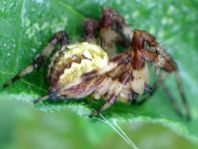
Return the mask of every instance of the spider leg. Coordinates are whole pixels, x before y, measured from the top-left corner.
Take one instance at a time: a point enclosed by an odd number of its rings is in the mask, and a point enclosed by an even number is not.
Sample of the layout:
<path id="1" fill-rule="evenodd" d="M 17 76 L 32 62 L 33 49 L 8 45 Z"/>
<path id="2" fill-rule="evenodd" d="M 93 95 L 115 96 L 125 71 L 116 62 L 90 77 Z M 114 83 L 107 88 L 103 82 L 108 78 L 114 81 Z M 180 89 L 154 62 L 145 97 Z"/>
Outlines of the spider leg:
<path id="1" fill-rule="evenodd" d="M 44 49 L 41 54 L 37 55 L 37 56 L 34 61 L 33 61 L 31 65 L 27 66 L 27 67 L 17 74 L 12 78 L 3 84 L 2 87 L 5 88 L 9 86 L 21 78 L 29 74 L 35 70 L 41 69 L 40 68 L 43 64 L 44 62 L 50 55 L 55 48 L 56 45 L 59 44 L 62 46 L 63 45 L 67 45 L 69 43 L 67 34 L 63 31 L 59 31 L 61 32 L 57 32 L 53 37 L 48 44 Z"/>
<path id="2" fill-rule="evenodd" d="M 138 93 L 132 93 L 133 95 L 129 101 L 131 104 L 140 105 L 144 104 L 155 92 L 153 87 L 147 84 L 146 83 L 144 90 L 144 95 L 145 95 L 142 99 L 138 99 L 139 95 Z"/>
<path id="3" fill-rule="evenodd" d="M 159 74 L 159 76 L 157 80 L 152 86 L 147 84 L 145 84 L 144 91 L 145 96 L 141 99 L 140 100 L 136 100 L 135 103 L 135 104 L 140 105 L 141 105 L 147 101 L 150 97 L 152 97 L 157 90 L 164 82 L 164 81 L 166 78 L 168 74 L 166 73 L 162 73 L 164 74 Z"/>
<path id="4" fill-rule="evenodd" d="M 124 18 L 115 11 L 111 9 L 108 8 L 103 10 L 102 15 L 99 21 L 93 20 L 94 19 L 89 19 L 85 20 L 84 25 L 84 32 L 85 40 L 92 43 L 96 43 L 100 45 L 105 49 L 108 54 L 108 56 L 112 57 L 112 56 L 116 55 L 117 51 L 117 49 L 116 45 L 119 44 L 120 44 L 126 48 L 130 47 L 130 44 L 133 36 L 133 32 L 130 27 L 126 24 Z"/>
<path id="5" fill-rule="evenodd" d="M 183 115 L 181 111 L 176 102 L 176 99 L 175 98 L 167 86 L 163 83 L 161 85 L 167 95 L 169 100 L 174 108 L 177 114 L 181 117 L 183 117 Z"/>
<path id="6" fill-rule="evenodd" d="M 185 108 L 187 116 L 186 114 L 187 121 L 188 120 L 192 119 L 191 118 L 190 111 L 188 103 L 186 99 L 186 97 L 184 93 L 183 85 L 178 69 L 175 73 L 176 77 L 177 88 L 178 88 L 182 101 L 183 104 Z"/>
<path id="7" fill-rule="evenodd" d="M 123 46 L 128 48 L 129 47 L 133 36 L 133 32 L 131 28 L 126 23 L 124 17 L 120 15 L 115 11 L 109 8 L 107 8 L 103 10 L 103 14 L 100 21 L 100 31 L 104 30 L 104 32 L 103 33 L 101 32 L 100 34 L 103 34 L 107 36 L 110 36 L 107 38 L 103 38 L 106 43 L 110 42 L 121 43 Z"/>
<path id="8" fill-rule="evenodd" d="M 131 72 L 127 71 L 129 70 L 124 70 L 123 72 L 122 68 L 118 68 L 119 71 L 115 71 L 111 77 L 110 78 L 112 81 L 113 79 L 111 86 L 109 88 L 107 93 L 106 94 L 108 98 L 107 102 L 100 108 L 96 111 L 91 114 L 90 117 L 96 116 L 100 113 L 104 111 L 110 107 L 116 102 L 118 97 L 119 97 L 120 93 L 126 84 L 131 78 Z M 97 90 L 95 91 L 97 92 L 101 90 L 99 89 L 103 89 L 103 86 Z M 120 70 L 123 73 L 119 73 Z M 129 64 L 125 66 L 126 68 Z"/>
<path id="9" fill-rule="evenodd" d="M 34 104 L 36 104 L 46 100 L 54 101 L 58 99 L 57 98 L 61 97 L 60 96 L 60 91 L 58 90 L 53 92 L 52 92 L 47 95 L 44 96 L 33 101 Z"/>
<path id="10" fill-rule="evenodd" d="M 143 58 L 147 61 L 153 64 L 156 68 L 160 68 L 161 69 L 168 74 L 169 73 L 175 73 L 176 78 L 176 82 L 177 86 L 181 99 L 186 111 L 186 116 L 189 121 L 190 119 L 190 110 L 185 96 L 182 81 L 179 72 L 178 68 L 175 62 L 167 52 L 163 48 L 159 47 L 160 50 L 157 52 L 146 50 L 143 49 L 139 50 L 141 53 Z M 158 87 L 160 84 L 156 86 Z M 154 89 L 155 91 L 155 88 Z"/>
<path id="11" fill-rule="evenodd" d="M 117 96 L 113 94 L 114 95 L 111 95 L 107 102 L 101 107 L 96 111 L 92 112 L 90 116 L 89 117 L 97 116 L 98 114 L 104 111 L 113 105 L 116 101 L 118 96 Z"/>
<path id="12" fill-rule="evenodd" d="M 84 26 L 84 35 L 85 33 L 84 37 L 85 35 L 85 40 L 89 42 L 95 43 L 96 41 L 96 36 L 99 25 L 99 24 L 96 20 L 90 19 L 86 20 L 85 19 Z"/>
<path id="13" fill-rule="evenodd" d="M 132 101 L 131 99 L 129 100 L 132 104 L 141 105 L 145 103 L 154 93 L 155 91 L 153 87 L 147 84 L 145 84 L 144 91 L 144 95 L 147 96 L 141 99 L 138 99 L 139 94 L 137 93 L 132 93 L 132 94 L 136 95 L 132 97 Z"/>
<path id="14" fill-rule="evenodd" d="M 176 100 L 172 93 L 171 92 L 165 84 L 166 83 L 161 83 L 163 84 L 160 84 L 164 90 L 168 97 L 168 98 L 172 105 L 178 115 L 178 116 L 183 117 L 183 115 L 179 107 L 176 102 Z M 133 103 L 138 105 L 142 105 L 143 104 L 150 99 L 150 98 L 156 91 L 158 87 L 154 87 L 154 88 L 148 85 L 146 85 L 145 88 L 145 92 L 144 92 L 146 95 L 147 96 L 140 100 L 133 100 Z"/>
<path id="15" fill-rule="evenodd" d="M 133 34 L 133 31 L 128 26 L 125 22 L 123 17 L 118 14 L 118 13 L 111 9 L 104 9 L 101 17 L 99 21 L 93 20 L 94 19 L 89 19 L 85 20 L 84 25 L 84 32 L 85 40 L 92 43 L 96 43 L 100 45 L 104 48 L 110 57 L 114 56 L 117 52 L 117 49 L 116 44 L 120 44 L 127 48 L 131 45 L 130 44 Z"/>
<path id="16" fill-rule="evenodd" d="M 150 96 L 151 98 L 160 86 L 161 86 L 167 95 L 169 100 L 171 103 L 173 107 L 178 115 L 178 116 L 183 117 L 184 115 L 183 116 L 182 112 L 176 102 L 176 100 L 172 93 L 169 89 L 164 82 L 164 81 L 166 78 L 168 74 L 163 75 L 165 76 L 161 75 L 160 74 L 159 79 L 155 82 L 153 86 L 151 86 L 147 84 L 145 86 L 144 92 L 145 96 L 141 99 L 139 100 L 135 100 L 137 99 L 132 100 L 132 103 L 139 105 L 141 105 L 145 103 L 149 98 L 150 100 Z M 177 83 L 178 88 L 180 88 L 179 91 L 179 92 L 183 92 L 181 93 L 180 94 L 180 95 L 182 99 L 183 104 L 184 104 L 187 116 L 186 115 L 187 120 L 189 120 L 191 119 L 190 112 L 187 102 L 187 101 L 184 94 L 182 88 L 181 90 L 182 85 L 180 84 L 178 84 L 182 82 L 178 79 L 180 78 L 177 78 L 180 82 L 178 83 Z M 176 77 L 179 77 L 177 76 L 176 74 Z"/>

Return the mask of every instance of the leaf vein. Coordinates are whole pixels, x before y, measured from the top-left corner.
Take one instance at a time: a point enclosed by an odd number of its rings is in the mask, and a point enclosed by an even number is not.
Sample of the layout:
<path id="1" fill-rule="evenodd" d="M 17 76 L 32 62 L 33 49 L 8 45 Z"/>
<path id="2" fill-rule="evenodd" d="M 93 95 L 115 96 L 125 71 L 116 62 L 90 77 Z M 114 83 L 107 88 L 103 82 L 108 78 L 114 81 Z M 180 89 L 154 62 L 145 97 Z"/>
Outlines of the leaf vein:
<path id="1" fill-rule="evenodd" d="M 56 0 L 56 1 L 66 8 L 73 12 L 77 15 L 82 18 L 87 18 L 83 15 L 82 14 L 82 13 L 75 9 L 65 2 L 64 2 L 61 0 Z"/>

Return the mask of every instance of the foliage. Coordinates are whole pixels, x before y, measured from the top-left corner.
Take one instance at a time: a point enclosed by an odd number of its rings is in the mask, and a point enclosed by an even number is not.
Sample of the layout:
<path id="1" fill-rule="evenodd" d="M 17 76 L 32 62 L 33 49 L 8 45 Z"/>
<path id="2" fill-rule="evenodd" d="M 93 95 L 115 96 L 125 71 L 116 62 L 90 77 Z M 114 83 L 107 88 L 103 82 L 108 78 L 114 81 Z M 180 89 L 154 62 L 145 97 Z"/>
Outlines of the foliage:
<path id="1" fill-rule="evenodd" d="M 65 29 L 70 36 L 73 42 L 82 41 L 83 30 L 82 26 L 83 22 L 86 18 L 99 18 L 103 7 L 111 7 L 121 13 L 125 18 L 132 28 L 139 28 L 150 32 L 157 35 L 157 39 L 166 47 L 179 64 L 183 80 L 193 119 L 189 123 L 178 117 L 168 100 L 166 95 L 161 89 L 147 103 L 142 106 L 138 106 L 117 104 L 105 113 L 107 118 L 114 118 L 120 120 L 127 120 L 131 121 L 136 120 L 153 122 L 154 123 L 159 122 L 175 130 L 190 139 L 197 140 L 198 136 L 198 129 L 196 129 L 198 124 L 198 111 L 197 107 L 198 103 L 197 96 L 198 82 L 197 75 L 198 71 L 196 67 L 198 54 L 197 48 L 198 44 L 197 40 L 198 38 L 197 34 L 198 30 L 197 23 L 197 4 L 196 0 L 192 1 L 163 1 L 163 3 L 158 3 L 154 1 L 141 1 L 127 0 L 122 2 L 121 0 L 112 1 L 82 0 L 32 0 L 28 1 L 24 0 L 15 1 L 11 0 L 2 0 L 0 7 L 0 84 L 10 78 L 20 70 L 32 62 L 32 59 L 43 49 L 54 32 Z M 34 99 L 47 94 L 47 86 L 46 73 L 47 63 L 41 70 L 26 77 L 12 86 L 4 90 L 0 89 L 0 100 L 6 99 L 15 100 L 22 100 L 30 103 Z M 85 115 L 90 112 L 88 106 L 82 103 L 64 103 L 58 104 L 47 103 L 37 106 L 40 110 L 49 111 L 60 109 L 72 109 L 80 114 Z M 166 82 L 174 93 L 177 94 L 175 86 L 174 78 L 170 77 L 168 81 Z M 82 110 L 75 110 L 80 106 Z"/>

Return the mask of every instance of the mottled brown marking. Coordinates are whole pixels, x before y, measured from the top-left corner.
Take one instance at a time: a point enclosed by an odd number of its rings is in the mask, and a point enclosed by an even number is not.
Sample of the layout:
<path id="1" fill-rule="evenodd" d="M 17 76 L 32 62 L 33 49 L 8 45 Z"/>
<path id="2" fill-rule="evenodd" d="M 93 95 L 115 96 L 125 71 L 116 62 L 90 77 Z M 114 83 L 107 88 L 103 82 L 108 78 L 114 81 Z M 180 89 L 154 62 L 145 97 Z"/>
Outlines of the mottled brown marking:
<path id="1" fill-rule="evenodd" d="M 76 97 L 82 98 L 90 94 L 95 90 L 95 86 L 93 82 L 91 81 L 93 80 L 88 80 L 90 81 L 82 82 L 79 84 L 71 87 L 61 92 L 61 95 L 64 96 L 69 96 L 70 98 L 73 97 L 78 98 Z"/>
<path id="2" fill-rule="evenodd" d="M 95 77 L 98 75 L 98 71 L 97 70 L 93 70 L 93 71 L 83 74 L 82 77 L 83 80 L 86 81 Z"/>
<path id="3" fill-rule="evenodd" d="M 131 44 L 131 48 L 132 46 L 134 50 L 139 50 L 144 48 L 144 39 L 145 38 L 141 37 L 141 32 L 139 32 L 136 30 L 135 29 L 134 34 Z"/>
<path id="4" fill-rule="evenodd" d="M 116 80 L 121 74 L 122 76 L 123 71 L 125 68 L 124 69 L 125 65 L 120 65 L 118 66 L 117 67 L 106 74 L 107 76 L 111 77 L 112 80 Z"/>
<path id="5" fill-rule="evenodd" d="M 124 55 L 122 54 L 118 54 L 120 55 L 115 56 L 109 61 L 114 62 L 115 62 L 119 64 L 120 64 L 123 60 Z"/>
<path id="6" fill-rule="evenodd" d="M 167 60 L 164 65 L 162 69 L 167 72 L 172 72 L 177 70 L 177 66 L 175 62 L 171 60 Z"/>
<path id="7" fill-rule="evenodd" d="M 149 48 L 148 50 L 146 49 L 142 49 L 138 50 L 140 54 L 140 55 L 144 60 L 153 62 L 154 63 L 158 62 L 160 60 L 158 58 L 159 54 L 153 51 L 149 51 Z"/>
<path id="8" fill-rule="evenodd" d="M 38 68 L 39 70 L 42 65 L 45 59 L 46 58 L 42 55 L 40 55 L 37 57 L 36 58 L 33 63 L 34 69 L 38 70 Z"/>
<path id="9" fill-rule="evenodd" d="M 132 58 L 130 53 L 129 52 L 125 52 L 120 54 L 119 54 L 115 56 L 110 59 L 110 62 L 113 62 L 119 65 L 120 64 L 125 64 L 130 62 L 131 60 L 132 62 Z"/>
<path id="10" fill-rule="evenodd" d="M 104 8 L 102 17 L 100 21 L 100 26 L 103 27 L 107 28 L 111 28 L 115 27 L 116 24 L 118 27 L 122 27 L 125 23 L 124 18 L 118 14 L 118 13 L 111 9 L 105 9 Z"/>
<path id="11" fill-rule="evenodd" d="M 113 94 L 109 97 L 108 103 L 112 105 L 113 104 L 114 104 L 117 98 L 117 95 Z"/>
<path id="12" fill-rule="evenodd" d="M 130 74 L 132 77 L 132 73 L 131 75 L 128 70 L 127 70 L 123 71 L 123 73 L 118 77 L 118 81 L 125 85 L 126 85 L 129 80 L 130 82 L 131 77 L 130 79 Z"/>
<path id="13" fill-rule="evenodd" d="M 97 77 L 95 82 L 94 82 L 96 86 L 99 86 L 105 78 L 105 76 L 103 75 L 101 75 Z"/>
<path id="14" fill-rule="evenodd" d="M 142 69 L 143 68 L 145 64 L 145 60 L 143 58 L 141 53 L 137 50 L 135 50 L 134 53 L 133 59 L 132 63 L 133 69 L 138 70 Z"/>
<path id="15" fill-rule="evenodd" d="M 82 98 L 89 95 L 95 91 L 97 86 L 98 86 L 102 83 L 101 82 L 106 78 L 102 76 L 94 78 L 84 81 L 80 82 L 79 84 L 71 87 L 61 92 L 62 97 L 63 96 L 76 97 Z"/>
<path id="16" fill-rule="evenodd" d="M 88 19 L 89 20 L 85 20 L 84 25 L 85 39 L 87 40 L 94 39 L 96 35 L 96 33 L 98 29 L 99 25 L 97 21 L 96 20 Z"/>
<path id="17" fill-rule="evenodd" d="M 145 48 L 145 44 L 147 44 L 151 47 L 155 47 L 154 48 L 158 47 L 158 43 L 155 39 L 155 37 L 151 34 L 142 30 L 134 30 L 134 35 L 132 41 L 131 46 L 136 50 L 144 49 Z"/>
<path id="18" fill-rule="evenodd" d="M 52 39 L 56 39 L 58 43 L 59 42 L 61 45 L 61 46 L 69 44 L 69 41 L 67 33 L 64 31 L 60 31 L 56 33 Z"/>
<path id="19" fill-rule="evenodd" d="M 60 77 L 64 72 L 67 69 L 71 68 L 72 63 L 76 63 L 80 64 L 83 59 L 88 59 L 83 55 L 73 55 L 70 57 L 66 59 L 64 58 L 64 54 L 66 51 L 64 50 L 60 52 L 58 56 L 57 56 L 53 62 L 53 67 L 50 68 L 50 73 L 48 77 L 49 84 L 51 88 L 49 89 L 52 91 L 57 89 L 58 85 L 58 81 Z M 62 62 L 61 65 L 57 63 Z"/>

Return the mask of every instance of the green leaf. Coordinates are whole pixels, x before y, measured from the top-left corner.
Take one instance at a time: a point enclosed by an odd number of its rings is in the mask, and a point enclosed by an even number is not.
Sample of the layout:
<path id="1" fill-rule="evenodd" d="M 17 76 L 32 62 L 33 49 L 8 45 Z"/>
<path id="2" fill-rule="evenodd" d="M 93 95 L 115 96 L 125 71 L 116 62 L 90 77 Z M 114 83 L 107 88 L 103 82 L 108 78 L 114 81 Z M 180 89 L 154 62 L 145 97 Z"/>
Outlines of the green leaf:
<path id="1" fill-rule="evenodd" d="M 197 49 L 198 45 L 197 38 L 198 40 L 197 11 L 197 4 L 196 0 L 188 1 L 168 1 L 161 3 L 147 0 L 143 1 L 128 0 L 124 1 L 118 0 L 114 1 L 84 0 L 20 0 L 2 0 L 0 4 L 0 84 L 11 78 L 12 76 L 32 62 L 37 53 L 41 52 L 50 38 L 56 31 L 65 29 L 70 36 L 73 42 L 83 41 L 83 21 L 87 18 L 99 18 L 103 7 L 110 7 L 116 10 L 125 17 L 126 21 L 133 28 L 137 28 L 145 30 L 153 34 L 157 34 L 157 38 L 169 51 L 178 63 L 181 70 L 185 90 L 189 103 L 192 116 L 192 120 L 188 122 L 178 117 L 168 100 L 166 94 L 160 89 L 148 102 L 141 106 L 135 106 L 127 104 L 117 104 L 103 114 L 108 118 L 115 118 L 121 120 L 127 120 L 131 121 L 135 119 L 142 121 L 148 121 L 154 123 L 161 123 L 173 129 L 184 136 L 196 141 L 198 140 L 198 108 L 197 110 L 198 102 L 198 78 L 197 80 L 198 69 L 196 68 L 198 53 Z M 47 63 L 42 69 L 22 79 L 12 86 L 4 90 L 0 89 L 0 101 L 7 100 L 22 100 L 30 103 L 34 99 L 47 94 L 47 81 L 46 77 Z M 41 110 L 47 111 L 59 109 L 68 108 L 75 111 L 79 114 L 87 115 L 90 111 L 87 105 L 82 103 L 68 103 L 50 104 L 48 103 L 37 106 Z M 167 82 L 172 92 L 178 96 L 173 76 Z"/>

